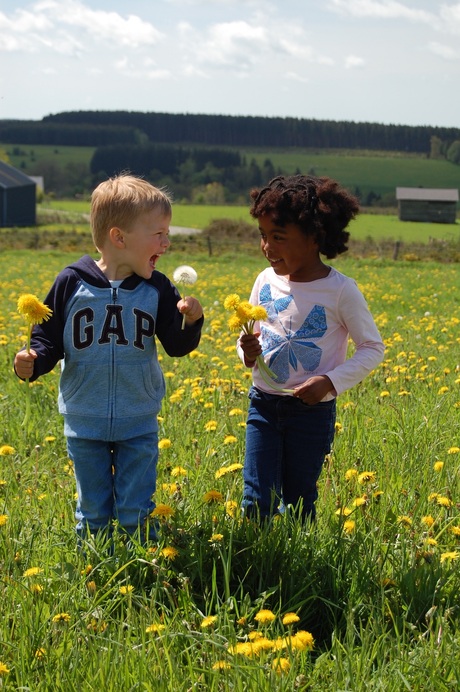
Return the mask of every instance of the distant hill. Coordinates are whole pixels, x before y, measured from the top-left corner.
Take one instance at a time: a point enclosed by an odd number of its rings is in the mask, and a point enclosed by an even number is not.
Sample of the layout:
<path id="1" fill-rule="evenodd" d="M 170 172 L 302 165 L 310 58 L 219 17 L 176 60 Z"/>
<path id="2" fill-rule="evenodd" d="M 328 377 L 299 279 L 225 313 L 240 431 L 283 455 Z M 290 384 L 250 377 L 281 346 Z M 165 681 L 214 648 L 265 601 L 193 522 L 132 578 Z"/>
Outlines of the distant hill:
<path id="1" fill-rule="evenodd" d="M 239 116 L 195 114 L 174 114 L 151 112 L 109 111 L 72 111 L 46 116 L 40 121 L 0 120 L 0 142 L 7 143 L 90 146 L 104 146 L 112 144 L 127 144 L 138 145 L 148 142 L 158 144 L 197 144 L 213 146 L 248 147 L 312 147 L 322 149 L 357 149 L 430 154 L 433 138 L 441 143 L 441 149 L 446 150 L 455 141 L 460 140 L 460 129 L 429 126 L 386 125 L 377 123 L 317 120 L 286 117 Z"/>

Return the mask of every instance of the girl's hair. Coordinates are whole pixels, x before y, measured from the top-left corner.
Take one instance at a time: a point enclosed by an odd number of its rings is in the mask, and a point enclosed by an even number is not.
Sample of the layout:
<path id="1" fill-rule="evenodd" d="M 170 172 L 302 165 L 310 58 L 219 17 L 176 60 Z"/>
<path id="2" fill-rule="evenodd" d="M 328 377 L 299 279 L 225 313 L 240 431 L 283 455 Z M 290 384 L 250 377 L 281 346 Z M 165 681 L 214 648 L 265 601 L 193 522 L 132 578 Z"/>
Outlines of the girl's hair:
<path id="1" fill-rule="evenodd" d="M 359 211 L 358 200 L 331 178 L 299 175 L 274 177 L 263 190 L 253 189 L 250 194 L 252 201 L 250 212 L 255 219 L 268 214 L 276 225 L 283 226 L 292 223 L 298 225 L 305 234 L 314 236 L 320 252 L 330 259 L 347 250 L 347 243 L 350 234 L 344 230 Z"/>
<path id="2" fill-rule="evenodd" d="M 92 193 L 91 202 L 90 220 L 93 239 L 96 248 L 100 249 L 103 245 L 108 232 L 113 227 L 120 227 L 128 233 L 132 224 L 140 214 L 154 210 L 158 210 L 161 214 L 168 215 L 172 214 L 171 198 L 167 192 L 154 186 L 141 178 L 123 173 L 99 184 Z"/>

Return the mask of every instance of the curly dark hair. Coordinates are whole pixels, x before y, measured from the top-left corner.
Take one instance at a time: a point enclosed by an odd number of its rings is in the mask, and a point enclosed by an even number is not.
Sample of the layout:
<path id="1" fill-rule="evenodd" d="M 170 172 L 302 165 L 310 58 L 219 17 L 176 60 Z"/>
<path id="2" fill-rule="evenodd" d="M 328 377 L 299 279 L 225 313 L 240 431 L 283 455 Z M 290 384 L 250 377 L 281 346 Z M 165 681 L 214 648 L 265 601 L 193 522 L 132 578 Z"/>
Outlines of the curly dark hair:
<path id="1" fill-rule="evenodd" d="M 332 178 L 300 175 L 276 176 L 262 189 L 253 189 L 250 193 L 252 203 L 250 214 L 255 218 L 268 214 L 276 225 L 283 226 L 292 223 L 298 225 L 305 234 L 314 236 L 320 252 L 330 259 L 348 250 L 347 243 L 350 234 L 345 229 L 351 220 L 355 217 L 359 210 L 358 200 Z"/>

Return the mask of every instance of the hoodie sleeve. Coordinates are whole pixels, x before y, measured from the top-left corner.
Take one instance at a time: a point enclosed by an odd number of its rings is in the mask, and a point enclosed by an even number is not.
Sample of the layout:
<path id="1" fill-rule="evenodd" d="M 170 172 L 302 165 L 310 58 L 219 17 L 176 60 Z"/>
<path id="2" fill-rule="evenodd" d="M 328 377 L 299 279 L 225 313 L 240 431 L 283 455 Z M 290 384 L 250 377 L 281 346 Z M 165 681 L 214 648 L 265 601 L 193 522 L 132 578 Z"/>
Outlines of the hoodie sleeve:
<path id="1" fill-rule="evenodd" d="M 32 328 L 31 347 L 38 354 L 34 364 L 34 370 L 30 381 L 34 381 L 39 377 L 51 371 L 64 356 L 63 337 L 65 318 L 65 307 L 69 298 L 74 292 L 78 283 L 78 276 L 72 269 L 66 268 L 59 274 L 43 302 L 53 311 L 50 319 Z"/>

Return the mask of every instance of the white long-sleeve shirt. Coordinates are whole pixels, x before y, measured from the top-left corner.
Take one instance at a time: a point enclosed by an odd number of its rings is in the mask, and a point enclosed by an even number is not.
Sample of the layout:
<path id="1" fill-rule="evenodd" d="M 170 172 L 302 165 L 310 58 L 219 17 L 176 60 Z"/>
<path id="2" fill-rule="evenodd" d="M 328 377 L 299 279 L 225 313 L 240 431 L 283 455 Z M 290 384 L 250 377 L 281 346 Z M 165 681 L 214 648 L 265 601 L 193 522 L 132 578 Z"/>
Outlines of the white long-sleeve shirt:
<path id="1" fill-rule="evenodd" d="M 329 377 L 335 390 L 327 395 L 324 400 L 331 399 L 357 384 L 383 360 L 384 345 L 366 302 L 355 281 L 331 267 L 328 276 L 311 282 L 292 282 L 286 277 L 277 275 L 272 268 L 267 268 L 259 274 L 254 284 L 250 299 L 251 304 L 263 306 L 267 311 L 268 319 L 256 324 L 253 331 L 259 331 L 264 360 L 277 377 L 274 381 L 278 387 L 269 387 L 256 365 L 253 370 L 253 384 L 263 391 L 274 394 L 280 394 L 279 387 L 291 389 L 303 384 L 310 376 L 325 375 Z M 346 358 L 349 336 L 353 341 L 355 349 L 351 357 Z M 244 363 L 244 353 L 238 344 L 238 354 Z"/>

